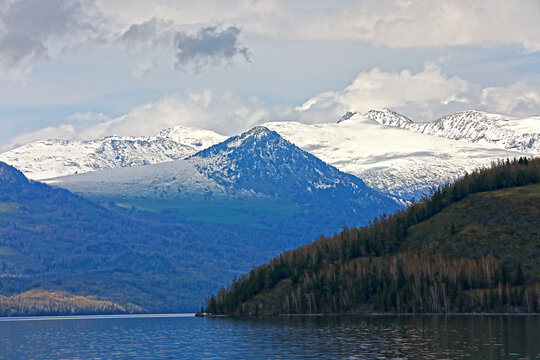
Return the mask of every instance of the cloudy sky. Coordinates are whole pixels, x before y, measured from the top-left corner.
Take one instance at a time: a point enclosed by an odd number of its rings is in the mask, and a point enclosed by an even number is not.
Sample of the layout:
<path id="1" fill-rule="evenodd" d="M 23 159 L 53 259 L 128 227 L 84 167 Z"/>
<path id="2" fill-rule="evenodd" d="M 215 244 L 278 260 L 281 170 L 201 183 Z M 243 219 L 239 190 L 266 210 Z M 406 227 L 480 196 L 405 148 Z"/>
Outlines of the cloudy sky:
<path id="1" fill-rule="evenodd" d="M 31 141 L 50 138 L 86 139 L 110 135 L 151 135 L 164 128 L 179 125 L 207 128 L 229 135 L 266 121 L 291 120 L 313 123 L 335 121 L 346 111 L 388 107 L 421 122 L 460 110 L 477 109 L 514 116 L 539 115 L 540 108 L 540 1 L 536 0 L 400 0 L 360 1 L 212 0 L 206 1 L 154 0 L 0 0 L 0 152 Z"/>

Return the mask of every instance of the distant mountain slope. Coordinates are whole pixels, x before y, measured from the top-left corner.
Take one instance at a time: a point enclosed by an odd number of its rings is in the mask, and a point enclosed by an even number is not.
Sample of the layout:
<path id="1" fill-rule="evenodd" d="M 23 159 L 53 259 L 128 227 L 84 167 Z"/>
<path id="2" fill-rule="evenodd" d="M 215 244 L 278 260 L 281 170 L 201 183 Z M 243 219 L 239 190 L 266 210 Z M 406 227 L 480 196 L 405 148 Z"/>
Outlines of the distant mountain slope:
<path id="1" fill-rule="evenodd" d="M 86 141 L 68 140 L 51 140 L 34 142 L 1 154 L 0 160 L 18 168 L 28 177 L 35 180 L 39 180 L 79 173 L 84 173 L 102 169 L 128 167 L 165 162 L 184 158 L 227 138 L 212 131 L 192 128 L 176 127 L 164 130 L 154 136 L 148 137 L 133 137 L 111 136 L 99 139 Z"/>
<path id="2" fill-rule="evenodd" d="M 360 178 L 342 172 L 293 145 L 278 134 L 263 127 L 256 127 L 247 132 L 201 151 L 185 160 L 178 160 L 171 162 L 134 168 L 114 169 L 48 180 L 49 183 L 96 199 L 121 201 L 129 203 L 154 202 L 162 198 L 172 204 L 175 200 L 184 205 L 197 199 L 210 203 L 235 203 L 234 199 L 242 199 L 271 204 L 279 203 L 297 209 L 303 220 L 299 223 L 315 229 L 320 233 L 337 231 L 341 225 L 367 223 L 373 216 L 396 211 L 400 206 L 396 201 L 366 186 Z M 184 208 L 188 216 L 199 218 L 197 211 L 207 211 L 197 206 L 191 210 Z M 316 221 L 307 214 L 322 216 L 327 222 Z M 253 210 L 246 205 L 245 211 L 250 214 Z"/>
<path id="3" fill-rule="evenodd" d="M 11 166 L 0 162 L 0 295 L 11 296 L 31 290 L 61 292 L 113 302 L 123 308 L 110 311 L 128 311 L 139 309 L 151 312 L 190 312 L 200 308 L 200 299 L 215 290 L 223 283 L 285 249 L 298 245 L 299 233 L 283 231 L 279 233 L 259 228 L 247 228 L 236 223 L 220 224 L 209 222 L 188 221 L 182 217 L 171 222 L 162 213 L 134 209 L 126 210 L 113 206 L 96 204 L 66 190 L 27 180 L 23 174 Z M 11 303 L 9 299 L 4 299 L 0 306 Z M 27 308 L 21 308 L 21 313 L 28 313 Z M 0 313 L 12 311 L 0 308 Z M 101 313 L 94 304 L 90 307 Z M 49 301 L 56 301 L 56 296 L 52 296 Z M 46 309 L 42 301 L 39 306 Z"/>
<path id="4" fill-rule="evenodd" d="M 426 134 L 473 143 L 497 147 L 503 149 L 511 149 L 540 155 L 540 117 L 534 117 L 522 119 L 507 117 L 501 115 L 472 110 L 459 112 L 442 117 L 433 122 L 415 123 L 401 115 L 387 109 L 370 111 L 364 115 L 369 118 L 385 125 L 403 128 Z"/>
<path id="5" fill-rule="evenodd" d="M 120 197 L 138 197 L 169 198 L 209 194 L 227 196 L 225 188 L 213 180 L 208 178 L 199 172 L 193 161 L 181 160 L 175 160 L 157 164 L 134 167 L 108 169 L 44 180 L 48 184 L 65 188 L 75 193 L 93 197 L 113 196 Z"/>
<path id="6" fill-rule="evenodd" d="M 360 177 L 367 185 L 380 191 L 407 200 L 424 196 L 434 187 L 455 179 L 478 167 L 485 166 L 498 159 L 519 157 L 524 153 L 463 142 L 431 136 L 389 126 L 382 126 L 379 122 L 389 125 L 395 122 L 399 124 L 409 124 L 411 120 L 391 111 L 374 111 L 363 115 L 352 112 L 338 123 L 331 123 L 310 125 L 294 122 L 274 122 L 265 124 L 268 128 L 277 132 L 286 139 L 308 152 L 343 171 Z"/>
<path id="7" fill-rule="evenodd" d="M 346 229 L 332 237 L 323 238 L 295 250 L 287 252 L 246 274 L 208 301 L 207 311 L 214 314 L 231 314 L 254 315 L 258 314 L 395 312 L 400 313 L 497 312 L 540 312 L 540 190 L 540 160 L 521 159 L 510 162 L 500 162 L 491 168 L 476 171 L 434 193 L 429 199 L 425 199 L 394 215 L 377 219 L 370 226 Z"/>

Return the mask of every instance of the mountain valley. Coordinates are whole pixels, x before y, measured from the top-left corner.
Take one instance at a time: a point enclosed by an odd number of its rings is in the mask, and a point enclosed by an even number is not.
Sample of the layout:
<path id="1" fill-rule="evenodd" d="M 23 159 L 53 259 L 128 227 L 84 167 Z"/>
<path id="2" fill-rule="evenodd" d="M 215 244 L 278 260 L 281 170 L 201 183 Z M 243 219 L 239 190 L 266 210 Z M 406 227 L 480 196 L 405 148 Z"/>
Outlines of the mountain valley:
<path id="1" fill-rule="evenodd" d="M 270 122 L 228 139 L 210 131 L 187 128 L 171 128 L 149 138 L 110 137 L 91 141 L 50 140 L 34 143 L 0 154 L 0 159 L 22 169 L 22 173 L 8 165 L 0 163 L 0 266 L 3 271 L 0 280 L 0 294 L 6 305 L 23 296 L 31 307 L 21 307 L 21 313 L 42 312 L 49 299 L 61 311 L 76 303 L 74 313 L 85 313 L 100 308 L 123 312 L 193 311 L 199 308 L 201 300 L 241 274 L 283 252 L 309 243 L 322 235 L 328 236 L 342 229 L 364 226 L 403 209 L 405 205 L 434 192 L 435 188 L 467 175 L 500 159 L 526 157 L 535 152 L 535 139 L 528 148 L 512 133 L 516 141 L 495 143 L 445 134 L 415 129 L 418 123 L 388 109 L 361 114 L 349 112 L 337 122 L 311 125 L 292 122 Z M 497 126 L 478 117 L 491 129 Z M 43 180 L 46 185 L 26 178 Z"/>
<path id="2" fill-rule="evenodd" d="M 66 292 L 78 296 L 95 296 L 96 300 L 113 302 L 121 308 L 143 311 L 193 311 L 200 306 L 200 300 L 237 275 L 283 251 L 309 242 L 322 234 L 334 233 L 344 226 L 367 224 L 374 216 L 393 212 L 402 207 L 399 202 L 368 187 L 358 178 L 341 172 L 295 146 L 274 132 L 261 126 L 193 155 L 189 158 L 153 165 L 95 171 L 51 180 L 51 185 L 30 181 L 20 172 L 8 165 L 1 164 L 0 231 L 0 265 L 4 270 L 0 283 L 2 295 L 11 296 L 28 291 Z M 58 185 L 80 194 L 76 195 Z"/>

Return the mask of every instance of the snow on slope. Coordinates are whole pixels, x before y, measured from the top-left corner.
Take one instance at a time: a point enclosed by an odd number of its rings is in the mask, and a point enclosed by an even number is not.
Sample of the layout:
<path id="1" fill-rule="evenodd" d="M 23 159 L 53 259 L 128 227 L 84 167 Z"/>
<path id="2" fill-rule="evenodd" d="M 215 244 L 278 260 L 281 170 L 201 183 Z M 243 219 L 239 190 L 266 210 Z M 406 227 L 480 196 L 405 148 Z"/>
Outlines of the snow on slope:
<path id="1" fill-rule="evenodd" d="M 372 196 L 371 202 L 380 195 L 366 186 L 362 180 L 354 176 L 340 172 L 337 168 L 330 166 L 311 154 L 302 150 L 282 137 L 277 133 L 259 125 L 249 131 L 206 149 L 190 157 L 189 160 L 197 160 L 196 166 L 200 172 L 223 185 L 231 185 L 237 188 L 250 190 L 267 195 L 279 195 L 298 202 L 308 201 L 309 196 L 330 190 L 344 192 L 350 196 L 359 197 Z"/>
<path id="2" fill-rule="evenodd" d="M 169 198 L 173 197 L 210 194 L 219 195 L 226 195 L 227 191 L 224 187 L 200 173 L 195 165 L 196 161 L 190 161 L 181 159 L 157 164 L 142 166 L 107 169 L 44 180 L 47 184 L 66 188 L 72 192 L 88 196 L 103 196 Z"/>
<path id="3" fill-rule="evenodd" d="M 283 138 L 278 134 L 263 127 L 255 127 L 249 131 L 203 150 L 188 158 L 165 163 L 138 167 L 104 170 L 47 180 L 49 184 L 66 188 L 71 191 L 85 195 L 108 197 L 119 197 L 173 198 L 185 195 L 227 196 L 231 197 L 260 196 L 283 199 L 288 202 L 314 205 L 316 209 L 329 209 L 328 214 L 336 213 L 335 207 L 366 222 L 376 215 L 393 212 L 400 207 L 398 202 L 366 186 L 362 180 L 352 175 L 344 173 L 299 148 Z"/>
<path id="4" fill-rule="evenodd" d="M 369 111 L 365 116 L 381 124 L 403 128 L 426 134 L 432 135 L 505 149 L 510 149 L 528 152 L 540 155 L 540 117 L 534 117 L 522 119 L 505 117 L 501 115 L 472 110 L 459 112 L 445 116 L 433 122 L 415 123 L 403 116 L 387 109 Z"/>
<path id="5" fill-rule="evenodd" d="M 183 127 L 176 127 L 164 130 L 152 137 L 131 137 L 111 136 L 95 140 L 85 141 L 51 140 L 34 142 L 7 152 L 0 154 L 0 160 L 20 169 L 29 179 L 39 180 L 68 175 L 89 172 L 101 169 L 140 166 L 140 165 L 153 164 L 184 158 L 212 145 L 222 141 L 227 138 L 212 131 Z"/>
<path id="6" fill-rule="evenodd" d="M 369 186 L 406 200 L 418 198 L 429 192 L 431 188 L 452 180 L 478 167 L 485 166 L 498 159 L 526 155 L 520 152 L 457 141 L 418 133 L 404 129 L 382 125 L 363 115 L 354 112 L 348 119 L 335 123 L 309 125 L 296 122 L 271 122 L 264 125 L 313 155 L 345 172 L 358 176 Z"/>

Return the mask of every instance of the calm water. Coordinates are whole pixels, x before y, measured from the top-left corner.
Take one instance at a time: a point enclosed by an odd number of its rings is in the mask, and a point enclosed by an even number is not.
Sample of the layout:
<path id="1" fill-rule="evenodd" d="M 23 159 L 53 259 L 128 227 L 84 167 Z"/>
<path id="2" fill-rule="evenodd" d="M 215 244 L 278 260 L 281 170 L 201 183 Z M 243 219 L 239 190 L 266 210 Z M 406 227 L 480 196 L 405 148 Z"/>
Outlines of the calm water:
<path id="1" fill-rule="evenodd" d="M 301 317 L 222 319 L 195 318 L 191 317 L 145 318 L 93 318 L 11 321 L 0 320 L 0 359 L 250 359 L 379 359 L 384 358 L 431 359 L 451 358 L 486 359 L 540 358 L 540 316 L 445 316 Z"/>

